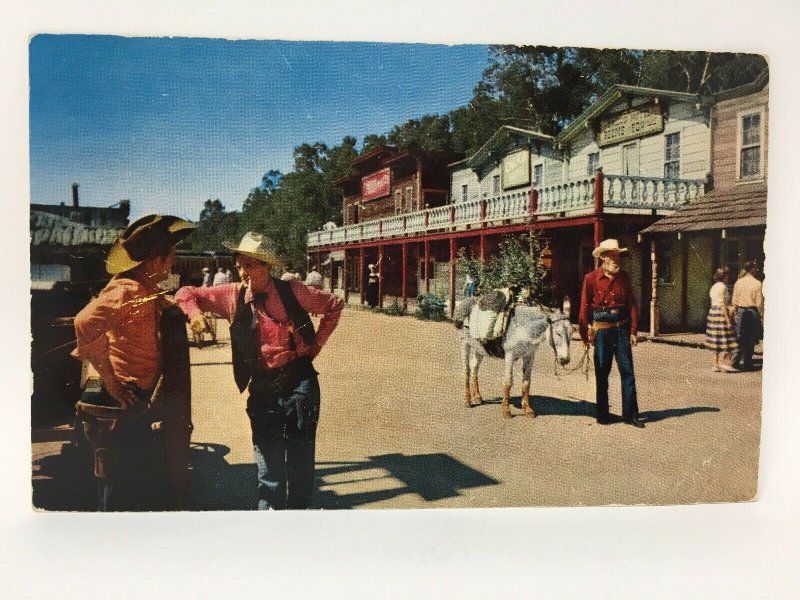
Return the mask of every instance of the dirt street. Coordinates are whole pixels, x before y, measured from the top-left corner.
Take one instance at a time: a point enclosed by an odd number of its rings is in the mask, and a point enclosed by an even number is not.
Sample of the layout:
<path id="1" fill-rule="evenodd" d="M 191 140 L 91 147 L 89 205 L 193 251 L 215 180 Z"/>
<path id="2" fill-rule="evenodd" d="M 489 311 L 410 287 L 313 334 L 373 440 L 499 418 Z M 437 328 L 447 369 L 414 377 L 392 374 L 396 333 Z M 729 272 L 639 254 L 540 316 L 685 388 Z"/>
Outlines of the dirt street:
<path id="1" fill-rule="evenodd" d="M 502 419 L 500 405 L 502 361 L 486 360 L 480 373 L 485 404 L 471 409 L 464 407 L 461 369 L 453 324 L 425 322 L 409 317 L 392 317 L 347 307 L 335 332 L 315 364 L 320 374 L 323 404 L 317 444 L 317 491 L 313 508 L 410 508 L 692 503 L 749 500 L 756 495 L 761 403 L 761 373 L 713 374 L 708 351 L 646 342 L 633 349 L 640 409 L 648 427 L 641 430 L 623 424 L 597 425 L 594 418 L 594 381 L 578 373 L 556 378 L 552 350 L 543 344 L 537 357 L 530 396 L 539 417 L 528 420 L 519 409 L 520 366 L 516 370 L 512 396 L 514 419 Z M 231 372 L 227 327 L 220 321 L 219 345 L 191 351 L 194 407 L 192 508 L 196 510 L 248 510 L 255 506 L 255 474 L 244 398 L 235 388 Z M 610 387 L 612 413 L 620 414 L 619 377 L 613 372 Z M 573 341 L 573 362 L 581 357 L 582 345 Z"/>

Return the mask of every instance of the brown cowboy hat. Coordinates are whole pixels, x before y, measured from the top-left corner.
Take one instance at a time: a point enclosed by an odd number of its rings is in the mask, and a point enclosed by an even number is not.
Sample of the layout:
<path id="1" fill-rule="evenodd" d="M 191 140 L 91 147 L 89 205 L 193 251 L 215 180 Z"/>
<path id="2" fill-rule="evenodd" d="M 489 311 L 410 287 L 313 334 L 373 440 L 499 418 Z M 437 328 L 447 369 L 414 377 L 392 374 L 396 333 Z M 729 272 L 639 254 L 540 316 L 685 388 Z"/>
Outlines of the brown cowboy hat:
<path id="1" fill-rule="evenodd" d="M 171 247 L 175 245 L 194 230 L 196 226 L 175 216 L 151 214 L 141 218 L 129 225 L 116 241 L 110 250 L 106 262 L 106 269 L 108 273 L 113 275 L 127 271 L 137 266 L 146 260 L 153 252 L 166 246 Z"/>

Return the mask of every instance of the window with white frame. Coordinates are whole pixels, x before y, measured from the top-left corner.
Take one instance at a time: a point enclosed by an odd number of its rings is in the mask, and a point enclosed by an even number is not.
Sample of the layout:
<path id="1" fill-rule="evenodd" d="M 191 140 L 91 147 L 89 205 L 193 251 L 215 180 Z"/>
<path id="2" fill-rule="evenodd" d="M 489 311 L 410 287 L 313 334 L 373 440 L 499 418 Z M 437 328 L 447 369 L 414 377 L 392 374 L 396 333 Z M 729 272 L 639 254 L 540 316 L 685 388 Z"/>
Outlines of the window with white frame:
<path id="1" fill-rule="evenodd" d="M 740 125 L 740 135 L 739 139 L 740 143 L 739 158 L 739 178 L 743 179 L 759 177 L 762 175 L 762 125 L 761 112 L 746 114 L 741 116 Z"/>
<path id="2" fill-rule="evenodd" d="M 543 181 L 542 177 L 543 173 L 543 164 L 538 164 L 533 166 L 533 186 L 538 186 L 542 185 Z"/>
<path id="3" fill-rule="evenodd" d="M 461 189 L 462 193 L 462 202 L 467 202 L 468 198 L 468 186 L 467 184 L 463 184 Z"/>
<path id="4" fill-rule="evenodd" d="M 500 175 L 495 175 L 493 178 L 493 194 L 499 194 L 500 192 Z"/>
<path id="5" fill-rule="evenodd" d="M 678 179 L 680 176 L 680 132 L 665 135 L 664 179 Z"/>
<path id="6" fill-rule="evenodd" d="M 594 176 L 598 168 L 600 163 L 599 152 L 596 152 L 588 154 L 587 172 L 587 176 Z"/>
<path id="7" fill-rule="evenodd" d="M 398 189 L 395 192 L 395 214 L 401 214 L 403 206 L 402 191 Z"/>

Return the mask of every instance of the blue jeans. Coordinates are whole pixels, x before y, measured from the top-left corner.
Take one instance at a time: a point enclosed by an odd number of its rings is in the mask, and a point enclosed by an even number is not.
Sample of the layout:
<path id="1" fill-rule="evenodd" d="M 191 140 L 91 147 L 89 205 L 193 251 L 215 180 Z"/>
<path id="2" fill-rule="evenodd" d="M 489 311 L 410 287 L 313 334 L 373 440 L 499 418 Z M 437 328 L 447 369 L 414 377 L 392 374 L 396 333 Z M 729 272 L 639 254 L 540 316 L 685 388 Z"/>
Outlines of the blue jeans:
<path id="1" fill-rule="evenodd" d="M 313 373 L 300 381 L 292 391 L 279 396 L 268 392 L 258 391 L 258 386 L 251 383 L 247 411 L 251 424 L 255 460 L 258 472 L 258 509 L 303 509 L 309 507 L 314 489 L 315 440 L 320 404 L 320 391 L 317 375 Z"/>
<path id="2" fill-rule="evenodd" d="M 595 332 L 595 343 L 594 362 L 596 385 L 597 418 L 604 418 L 609 416 L 608 381 L 613 359 L 616 359 L 621 378 L 622 396 L 622 416 L 624 420 L 629 420 L 638 416 L 638 409 L 635 380 L 629 329 L 625 327 L 616 327 L 607 329 L 601 329 Z"/>

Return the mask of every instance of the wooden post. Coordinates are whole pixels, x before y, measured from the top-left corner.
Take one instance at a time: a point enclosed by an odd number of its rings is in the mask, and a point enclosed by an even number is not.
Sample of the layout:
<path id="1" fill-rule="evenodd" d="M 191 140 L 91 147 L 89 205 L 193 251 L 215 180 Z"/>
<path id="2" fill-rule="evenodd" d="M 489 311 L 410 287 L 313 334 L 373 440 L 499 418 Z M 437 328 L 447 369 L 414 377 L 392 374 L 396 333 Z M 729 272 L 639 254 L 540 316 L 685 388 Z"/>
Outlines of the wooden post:
<path id="1" fill-rule="evenodd" d="M 379 244 L 378 249 L 378 272 L 379 276 L 378 281 L 378 304 L 379 308 L 383 309 L 383 264 L 382 260 L 383 254 L 383 246 Z"/>
<path id="2" fill-rule="evenodd" d="M 603 195 L 604 191 L 603 180 L 603 173 L 601 168 L 597 168 L 594 184 L 594 247 L 599 246 L 603 239 L 604 234 L 602 216 L 604 204 L 604 200 Z M 595 269 L 601 264 L 599 258 L 595 260 Z"/>
<path id="3" fill-rule="evenodd" d="M 364 258 L 365 260 L 364 251 L 363 245 L 359 250 L 359 273 L 358 278 L 359 284 L 360 304 L 363 305 L 365 301 L 364 276 Z"/>
<path id="4" fill-rule="evenodd" d="M 456 274 L 455 267 L 456 249 L 455 238 L 451 237 L 449 241 L 450 251 L 450 317 L 452 318 L 454 310 L 455 298 L 455 282 Z"/>
<path id="5" fill-rule="evenodd" d="M 316 255 L 316 270 L 321 273 L 321 252 L 317 252 Z"/>
<path id="6" fill-rule="evenodd" d="M 450 209 L 450 222 L 451 230 L 455 228 L 454 224 L 455 218 L 455 206 L 451 204 Z"/>
<path id="7" fill-rule="evenodd" d="M 479 240 L 479 256 L 481 263 L 485 264 L 486 258 L 486 235 L 481 233 Z"/>
<path id="8" fill-rule="evenodd" d="M 687 314 L 688 312 L 688 246 L 687 241 L 684 236 L 678 233 L 680 243 L 681 259 L 681 307 L 680 324 L 682 331 L 686 331 L 688 324 Z"/>
<path id="9" fill-rule="evenodd" d="M 485 228 L 486 224 L 487 204 L 485 196 L 480 200 L 480 226 Z"/>
<path id="10" fill-rule="evenodd" d="M 348 300 L 348 259 L 346 249 L 342 250 L 344 255 L 342 281 L 344 299 L 345 305 Z"/>
<path id="11" fill-rule="evenodd" d="M 424 291 L 426 294 L 430 292 L 429 269 L 430 257 L 430 253 L 429 240 L 426 239 L 424 242 Z"/>
<path id="12" fill-rule="evenodd" d="M 650 323 L 650 332 L 651 336 L 655 337 L 659 335 L 659 322 L 658 299 L 658 271 L 656 247 L 656 239 L 651 240 L 651 266 L 652 270 L 651 281 Z"/>
<path id="13" fill-rule="evenodd" d="M 533 222 L 537 220 L 536 212 L 538 208 L 538 192 L 535 188 L 531 188 L 529 195 L 529 212 L 530 222 Z"/>
<path id="14" fill-rule="evenodd" d="M 401 271 L 402 281 L 402 299 L 403 307 L 407 309 L 407 243 L 403 241 L 402 246 L 402 267 Z"/>

